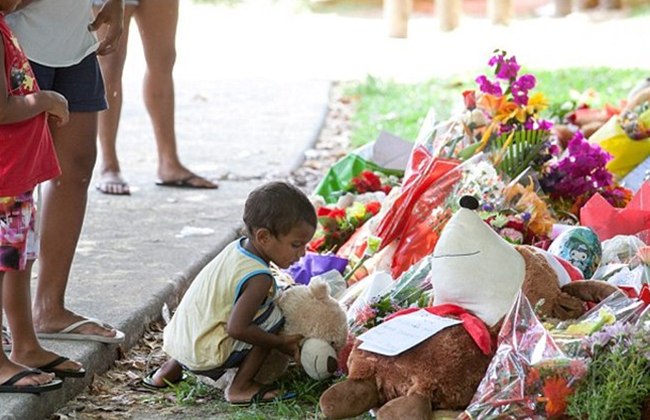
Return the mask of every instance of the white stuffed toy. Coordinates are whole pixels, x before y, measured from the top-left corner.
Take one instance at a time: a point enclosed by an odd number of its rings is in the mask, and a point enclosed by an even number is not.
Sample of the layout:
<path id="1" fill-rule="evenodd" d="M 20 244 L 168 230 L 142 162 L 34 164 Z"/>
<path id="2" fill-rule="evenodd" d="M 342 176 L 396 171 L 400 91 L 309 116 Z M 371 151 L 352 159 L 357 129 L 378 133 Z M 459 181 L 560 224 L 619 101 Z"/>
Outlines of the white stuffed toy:
<path id="1" fill-rule="evenodd" d="M 294 285 L 287 288 L 280 296 L 277 303 L 285 318 L 285 324 L 281 334 L 290 335 L 302 335 L 305 339 L 302 344 L 300 361 L 308 375 L 315 379 L 322 379 L 332 375 L 338 367 L 336 354 L 346 344 L 348 329 L 345 312 L 338 302 L 330 296 L 329 287 L 325 280 L 316 278 L 307 285 Z M 289 361 L 288 356 L 276 351 L 272 351 L 255 379 L 262 383 L 270 383 L 277 379 L 287 368 Z"/>

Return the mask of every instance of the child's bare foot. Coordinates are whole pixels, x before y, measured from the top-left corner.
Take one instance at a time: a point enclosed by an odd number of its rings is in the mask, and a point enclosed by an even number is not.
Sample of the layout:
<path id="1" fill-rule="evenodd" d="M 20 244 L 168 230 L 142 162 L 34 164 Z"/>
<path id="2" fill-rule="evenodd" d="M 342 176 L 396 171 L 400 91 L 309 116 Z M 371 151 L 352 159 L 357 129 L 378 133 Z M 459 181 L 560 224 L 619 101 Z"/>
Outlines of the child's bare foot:
<path id="1" fill-rule="evenodd" d="M 163 364 L 160 368 L 151 372 L 144 378 L 142 380 L 143 385 L 152 388 L 166 388 L 170 383 L 173 384 L 179 382 L 183 379 L 183 368 L 176 360 L 170 359 Z"/>
<path id="2" fill-rule="evenodd" d="M 226 400 L 232 404 L 241 404 L 262 403 L 270 401 L 278 397 L 279 392 L 276 386 L 263 385 L 256 382 L 252 382 L 245 387 L 240 389 L 235 389 L 231 386 L 226 390 L 225 394 Z"/>

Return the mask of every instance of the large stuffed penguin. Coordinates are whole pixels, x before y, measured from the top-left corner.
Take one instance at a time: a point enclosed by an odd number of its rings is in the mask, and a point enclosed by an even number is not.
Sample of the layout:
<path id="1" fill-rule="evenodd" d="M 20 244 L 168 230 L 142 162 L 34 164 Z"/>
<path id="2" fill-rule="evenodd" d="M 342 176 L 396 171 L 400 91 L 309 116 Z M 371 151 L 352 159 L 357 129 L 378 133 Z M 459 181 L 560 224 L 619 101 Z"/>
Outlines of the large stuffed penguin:
<path id="1" fill-rule="evenodd" d="M 530 247 L 513 247 L 496 234 L 474 211 L 479 203 L 472 197 L 463 197 L 460 210 L 454 214 L 444 229 L 433 254 L 432 277 L 434 296 L 434 306 L 425 310 L 441 316 L 460 319 L 461 323 L 444 329 L 417 345 L 395 356 L 386 356 L 360 349 L 361 340 L 356 341 L 348 360 L 349 378 L 332 386 L 321 396 L 320 405 L 323 412 L 328 418 L 344 418 L 356 416 L 370 409 L 380 407 L 376 413 L 378 419 L 430 419 L 434 410 L 462 410 L 468 405 L 486 371 L 495 351 L 496 338 L 503 319 L 513 303 L 519 290 L 523 290 L 533 306 L 543 299 L 540 303 L 544 315 L 562 318 L 578 317 L 585 309 L 581 297 L 587 296 L 591 300 L 600 300 L 616 289 L 604 283 L 592 286 L 591 282 L 575 282 L 587 287 L 571 287 L 575 297 L 563 292 L 556 269 L 561 265 L 551 263 L 548 256 Z"/>

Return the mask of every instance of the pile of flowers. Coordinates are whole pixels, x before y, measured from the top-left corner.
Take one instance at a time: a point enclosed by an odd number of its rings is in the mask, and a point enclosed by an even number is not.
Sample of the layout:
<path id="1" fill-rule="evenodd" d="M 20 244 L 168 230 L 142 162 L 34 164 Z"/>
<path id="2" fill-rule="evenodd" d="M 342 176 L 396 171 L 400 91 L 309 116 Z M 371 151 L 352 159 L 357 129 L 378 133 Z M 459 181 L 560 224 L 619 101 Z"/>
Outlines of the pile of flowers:
<path id="1" fill-rule="evenodd" d="M 360 227 L 369 219 L 378 213 L 381 207 L 380 203 L 376 201 L 365 203 L 355 202 L 349 207 L 345 208 L 341 208 L 333 206 L 322 206 L 317 209 L 318 223 L 317 230 L 312 240 L 308 245 L 308 250 L 319 253 L 335 253 L 355 232 Z"/>
<path id="2" fill-rule="evenodd" d="M 345 351 L 350 351 L 354 337 L 382 323 L 394 313 L 406 308 L 430 306 L 432 300 L 430 259 L 445 225 L 460 206 L 459 199 L 468 194 L 479 201 L 478 213 L 491 228 L 510 243 L 532 245 L 545 249 L 551 244 L 551 232 L 555 223 L 578 223 L 581 208 L 597 193 L 615 207 L 626 207 L 633 193 L 619 185 L 607 166 L 613 157 L 578 131 L 568 143 L 566 137 L 561 144 L 551 129 L 553 124 L 541 116 L 550 106 L 543 93 L 534 91 L 538 80 L 531 74 L 520 74 L 521 68 L 515 57 L 497 49 L 488 63 L 494 73 L 476 77 L 477 89 L 463 92 L 464 108 L 462 115 L 423 130 L 413 151 L 401 189 L 396 178 L 369 169 L 363 170 L 335 192 L 341 195 L 337 205 L 324 205 L 317 210 L 319 225 L 308 249 L 318 253 L 343 253 L 351 255 L 344 280 L 351 291 L 341 303 L 346 309 L 351 336 Z M 471 417 L 550 418 L 567 414 L 580 418 L 603 412 L 598 418 L 614 418 L 620 413 L 634 413 L 641 405 L 639 399 L 650 394 L 650 321 L 635 326 L 618 322 L 617 330 L 605 326 L 617 322 L 617 317 L 604 310 L 596 317 L 565 325 L 545 327 L 525 299 L 521 297 L 515 309 L 505 320 L 499 336 L 499 348 L 472 402 L 464 414 Z M 631 137 L 648 136 L 650 130 L 638 116 L 650 111 L 650 103 L 621 117 L 620 122 Z M 644 248 L 629 267 L 642 266 L 649 302 L 650 248 Z M 622 387 L 634 389 L 622 399 L 628 406 L 613 403 L 614 391 Z M 384 291 L 386 277 L 374 283 L 377 272 L 396 280 Z M 364 252 L 360 242 L 365 238 L 375 243 Z M 577 99 L 581 104 L 596 100 L 592 91 L 589 97 Z M 371 217 L 378 215 L 381 205 L 385 207 L 381 215 L 358 231 Z M 350 281 L 355 273 L 364 271 L 355 285 Z M 619 372 L 629 367 L 633 373 L 622 378 Z M 373 200 L 386 200 L 363 203 L 361 195 Z"/>

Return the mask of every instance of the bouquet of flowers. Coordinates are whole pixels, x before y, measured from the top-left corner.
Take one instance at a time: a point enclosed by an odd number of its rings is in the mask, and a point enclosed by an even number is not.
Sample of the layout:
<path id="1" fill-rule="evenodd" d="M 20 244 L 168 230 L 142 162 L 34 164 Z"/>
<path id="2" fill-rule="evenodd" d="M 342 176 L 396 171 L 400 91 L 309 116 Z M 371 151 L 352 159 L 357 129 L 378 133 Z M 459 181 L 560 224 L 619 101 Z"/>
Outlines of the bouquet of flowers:
<path id="1" fill-rule="evenodd" d="M 389 316 L 397 311 L 411 307 L 427 307 L 430 299 L 429 293 L 432 289 L 430 276 L 431 270 L 431 257 L 426 257 L 419 262 L 415 264 L 406 272 L 387 290 L 366 304 L 351 317 L 350 333 L 357 336 L 371 328 L 380 324 Z"/>
<path id="2" fill-rule="evenodd" d="M 374 172 L 370 170 L 364 170 L 357 176 L 352 178 L 350 182 L 350 189 L 346 192 L 351 192 L 359 194 L 364 194 L 364 193 L 381 191 L 388 194 L 394 186 L 398 185 L 399 181 L 399 178 L 393 175 L 388 175 L 378 172 Z"/>
<path id="3" fill-rule="evenodd" d="M 459 209 L 459 199 L 464 195 L 471 195 L 476 197 L 481 204 L 496 207 L 500 203 L 505 185 L 496 170 L 488 160 L 485 154 L 480 153 L 447 172 L 425 190 L 415 203 L 404 227 L 400 232 L 401 236 L 394 254 L 391 269 L 392 275 L 396 278 L 421 259 L 432 252 L 440 236 L 442 230 L 455 211 Z"/>
<path id="4" fill-rule="evenodd" d="M 636 324 L 629 322 L 618 322 L 592 335 L 584 343 L 591 357 L 589 368 L 584 380 L 568 400 L 567 414 L 575 418 L 614 419 L 640 419 L 647 409 L 642 406 L 650 394 L 650 323 L 642 318 L 641 322 Z"/>
<path id="5" fill-rule="evenodd" d="M 605 167 L 611 156 L 599 146 L 588 141 L 581 132 L 577 132 L 568 145 L 562 158 L 548 165 L 539 181 L 544 191 L 549 194 L 555 208 L 561 213 L 577 219 L 580 209 L 594 194 L 599 193 L 615 207 L 625 207 L 632 197 L 631 191 L 618 185 L 615 181 L 613 175 Z"/>
<path id="6" fill-rule="evenodd" d="M 520 294 L 505 320 L 499 335 L 497 351 L 470 405 L 461 417 L 465 419 L 486 418 L 510 418 L 545 419 L 560 415 L 565 411 L 568 396 L 574 392 L 576 384 L 588 372 L 585 360 L 566 357 L 534 314 L 533 310 L 525 297 Z"/>
<path id="7" fill-rule="evenodd" d="M 488 205 L 483 206 L 482 218 L 501 236 L 509 242 L 517 245 L 522 244 L 534 245 L 544 249 L 548 248 L 551 242 L 549 235 L 555 222 L 546 203 L 533 189 L 532 182 L 526 187 L 518 183 L 513 183 L 504 188 L 503 195 L 503 204 L 499 209 Z"/>
<path id="8" fill-rule="evenodd" d="M 468 91 L 463 93 L 466 110 L 463 119 L 465 142 L 460 142 L 455 137 L 450 143 L 452 155 L 464 159 L 480 151 L 489 151 L 495 166 L 500 172 L 514 179 L 528 167 L 538 168 L 552 156 L 558 149 L 550 143 L 551 122 L 540 118 L 539 113 L 548 107 L 548 103 L 542 92 L 531 93 L 536 84 L 536 78 L 531 74 L 519 75 L 520 66 L 514 56 L 508 56 L 506 52 L 497 50 L 488 63 L 495 70 L 493 79 L 484 74 L 476 78 L 480 92 Z M 458 150 L 459 143 L 465 148 Z"/>
<path id="9" fill-rule="evenodd" d="M 340 208 L 332 206 L 323 206 L 317 209 L 318 222 L 318 226 L 313 239 L 308 245 L 309 250 L 317 253 L 336 252 L 354 233 L 359 228 L 369 219 L 378 213 L 381 207 L 380 203 L 375 201 L 363 204 L 358 202 L 353 203 L 350 207 L 344 208 Z"/>

